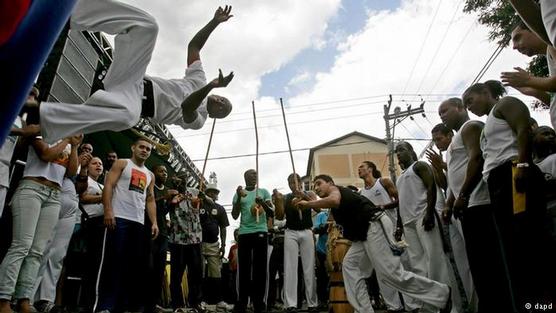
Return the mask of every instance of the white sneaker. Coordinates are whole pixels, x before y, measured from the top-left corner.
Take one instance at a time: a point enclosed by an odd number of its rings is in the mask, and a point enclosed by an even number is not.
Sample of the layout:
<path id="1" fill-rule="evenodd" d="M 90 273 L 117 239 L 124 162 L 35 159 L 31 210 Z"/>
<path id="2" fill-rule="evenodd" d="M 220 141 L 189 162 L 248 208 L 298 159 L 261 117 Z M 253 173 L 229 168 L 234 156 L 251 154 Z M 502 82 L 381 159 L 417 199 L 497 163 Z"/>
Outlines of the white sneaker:
<path id="1" fill-rule="evenodd" d="M 234 305 L 226 303 L 227 302 L 221 301 L 220 302 L 216 304 L 216 308 L 217 312 L 228 312 L 233 310 L 234 306 Z"/>

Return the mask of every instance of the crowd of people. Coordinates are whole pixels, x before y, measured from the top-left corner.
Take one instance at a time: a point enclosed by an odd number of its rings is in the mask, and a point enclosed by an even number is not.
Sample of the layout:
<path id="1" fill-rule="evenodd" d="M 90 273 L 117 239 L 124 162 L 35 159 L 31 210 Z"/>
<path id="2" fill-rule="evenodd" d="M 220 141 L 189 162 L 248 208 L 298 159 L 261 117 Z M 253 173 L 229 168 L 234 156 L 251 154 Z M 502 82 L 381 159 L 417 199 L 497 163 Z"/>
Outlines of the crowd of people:
<path id="1" fill-rule="evenodd" d="M 188 187 L 185 172 L 171 177 L 165 164 L 145 165 L 155 147 L 150 139 L 139 136 L 130 147 L 130 158 L 121 159 L 112 151 L 102 158 L 94 154 L 95 146 L 83 142 L 84 134 L 106 130 L 118 131 L 133 127 L 142 116 L 162 124 L 175 124 L 187 129 L 200 129 L 208 118 L 225 118 L 233 107 L 228 99 L 209 93 L 215 88 L 227 87 L 235 75 L 222 75 L 207 83 L 199 53 L 214 29 L 231 18 L 231 6 L 219 7 L 212 18 L 189 42 L 185 78 L 165 79 L 145 75 L 159 28 L 150 14 L 114 0 L 79 1 L 70 20 L 72 29 L 106 32 L 115 35 L 114 57 L 101 89 L 80 105 L 39 101 L 39 90 L 34 87 L 0 152 L 0 215 L 9 215 L 12 235 L 0 265 L 0 313 L 59 312 L 206 312 L 208 303 L 220 312 L 257 313 L 276 310 L 320 312 L 341 302 L 331 290 L 341 285 L 354 312 L 373 312 L 374 308 L 395 312 L 529 312 L 533 310 L 551 310 L 556 296 L 556 241 L 556 131 L 556 106 L 553 94 L 556 90 L 556 5 L 547 0 L 509 1 L 523 20 L 511 32 L 513 48 L 528 56 L 546 55 L 550 76 L 537 77 L 520 68 L 501 74 L 501 81 L 491 80 L 468 87 L 459 98 L 445 99 L 437 109 L 441 122 L 430 133 L 439 152 L 429 149 L 424 160 L 420 160 L 410 142 L 398 141 L 393 152 L 402 171 L 396 182 L 382 175 L 375 162 L 364 161 L 356 169 L 364 187 L 337 186 L 331 176 L 321 172 L 311 179 L 312 190 L 304 190 L 302 179 L 296 172 L 286 177 L 291 193 L 285 194 L 259 186 L 257 170 L 244 171 L 245 186 L 238 186 L 232 201 L 231 218 L 240 220 L 226 261 L 228 213 L 217 201 L 220 192 L 214 182 L 201 181 L 198 189 Z M 508 85 L 550 107 L 552 127 L 538 125 L 525 102 L 505 94 Z M 349 247 L 338 259 L 339 239 Z M 472 121 L 468 112 L 487 119 Z"/>

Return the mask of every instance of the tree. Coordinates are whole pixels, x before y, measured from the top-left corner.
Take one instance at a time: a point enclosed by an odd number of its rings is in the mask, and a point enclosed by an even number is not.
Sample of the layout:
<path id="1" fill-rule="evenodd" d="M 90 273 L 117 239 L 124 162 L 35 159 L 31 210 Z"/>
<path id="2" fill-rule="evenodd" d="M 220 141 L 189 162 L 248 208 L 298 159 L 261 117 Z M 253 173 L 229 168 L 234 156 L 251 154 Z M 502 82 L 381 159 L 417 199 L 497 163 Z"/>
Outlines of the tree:
<path id="1" fill-rule="evenodd" d="M 464 8 L 464 13 L 477 13 L 479 23 L 489 28 L 489 40 L 494 41 L 506 48 L 510 44 L 512 30 L 520 23 L 520 18 L 508 1 L 500 0 L 466 0 Z M 543 77 L 547 77 L 549 73 L 545 56 L 536 56 L 529 63 L 527 70 L 536 76 Z M 543 107 L 542 104 L 536 102 L 532 105 L 535 107 Z"/>
<path id="2" fill-rule="evenodd" d="M 464 13 L 470 13 L 477 12 L 479 17 L 478 21 L 489 28 L 489 40 L 494 41 L 506 47 L 510 42 L 512 30 L 519 21 L 519 17 L 511 5 L 507 1 L 495 0 L 466 0 L 464 8 Z"/>

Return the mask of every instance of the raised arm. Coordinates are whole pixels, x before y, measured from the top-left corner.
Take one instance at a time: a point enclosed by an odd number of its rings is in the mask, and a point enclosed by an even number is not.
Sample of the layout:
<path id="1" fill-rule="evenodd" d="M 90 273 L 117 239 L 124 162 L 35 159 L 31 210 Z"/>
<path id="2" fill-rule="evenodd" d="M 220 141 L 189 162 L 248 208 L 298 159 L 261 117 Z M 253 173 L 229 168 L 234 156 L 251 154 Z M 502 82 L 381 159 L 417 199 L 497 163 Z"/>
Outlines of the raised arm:
<path id="1" fill-rule="evenodd" d="M 303 208 L 336 208 L 340 205 L 341 195 L 338 188 L 334 188 L 327 197 L 316 200 L 306 201 L 308 200 L 301 200 L 293 204 Z"/>
<path id="2" fill-rule="evenodd" d="M 71 151 L 69 157 L 69 161 L 68 166 L 66 170 L 66 176 L 68 177 L 72 177 L 76 175 L 79 166 L 78 151 L 77 153 L 78 148 L 82 141 L 83 137 L 83 135 L 78 135 L 70 137 Z"/>
<path id="3" fill-rule="evenodd" d="M 69 139 L 67 138 L 58 143 L 51 147 L 41 139 L 34 139 L 31 143 L 37 155 L 42 161 L 47 162 L 51 162 L 57 159 L 61 153 L 65 150 L 66 147 L 69 143 Z"/>
<path id="4" fill-rule="evenodd" d="M 446 177 L 443 170 L 446 170 L 446 163 L 443 161 L 442 156 L 431 149 L 427 149 L 426 154 L 429 161 L 432 167 L 434 177 L 437 185 L 445 191 L 447 187 L 447 182 Z"/>
<path id="5" fill-rule="evenodd" d="M 284 196 L 276 189 L 273 190 L 272 199 L 274 204 L 275 210 L 275 218 L 278 220 L 283 220 L 285 216 L 284 200 Z"/>
<path id="6" fill-rule="evenodd" d="M 187 62 L 188 66 L 194 62 L 200 59 L 200 51 L 206 42 L 210 35 L 219 24 L 226 21 L 232 17 L 231 12 L 232 7 L 227 5 L 224 8 L 220 7 L 215 12 L 214 16 L 191 40 L 188 45 L 188 51 Z"/>
<path id="7" fill-rule="evenodd" d="M 530 73 L 523 69 L 519 67 L 514 67 L 515 72 L 501 72 L 501 80 L 504 84 L 504 85 L 513 87 L 521 91 L 520 87 L 521 88 L 526 88 L 528 87 L 537 90 L 541 92 L 556 92 L 556 76 L 540 77 L 534 76 Z M 546 101 L 546 98 L 539 99 L 535 94 L 529 94 L 535 97 L 544 102 Z"/>
<path id="8" fill-rule="evenodd" d="M 241 200 L 242 196 L 241 196 L 243 188 L 241 187 L 243 186 L 238 186 L 236 190 L 236 193 L 233 202 L 232 212 L 231 214 L 234 219 L 237 219 L 239 216 L 241 212 Z"/>
<path id="9" fill-rule="evenodd" d="M 181 104 L 183 120 L 187 123 L 191 123 L 195 121 L 198 116 L 197 109 L 201 106 L 202 102 L 208 95 L 212 89 L 217 88 L 226 87 L 230 83 L 234 76 L 233 72 L 230 72 L 227 76 L 223 76 L 222 72 L 219 68 L 219 76 L 213 80 L 203 87 L 189 94 Z"/>

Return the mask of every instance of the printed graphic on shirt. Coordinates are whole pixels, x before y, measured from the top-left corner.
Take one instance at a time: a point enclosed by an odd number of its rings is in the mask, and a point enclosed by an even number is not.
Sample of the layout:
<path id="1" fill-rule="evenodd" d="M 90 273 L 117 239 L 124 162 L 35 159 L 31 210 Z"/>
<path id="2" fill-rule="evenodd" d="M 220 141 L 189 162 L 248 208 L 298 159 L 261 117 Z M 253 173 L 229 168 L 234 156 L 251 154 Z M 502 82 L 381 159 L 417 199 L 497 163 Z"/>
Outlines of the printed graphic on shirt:
<path id="1" fill-rule="evenodd" d="M 131 177 L 130 181 L 129 190 L 138 192 L 142 194 L 143 194 L 146 187 L 147 179 L 146 173 L 145 173 L 134 168 L 132 168 L 131 171 Z"/>

